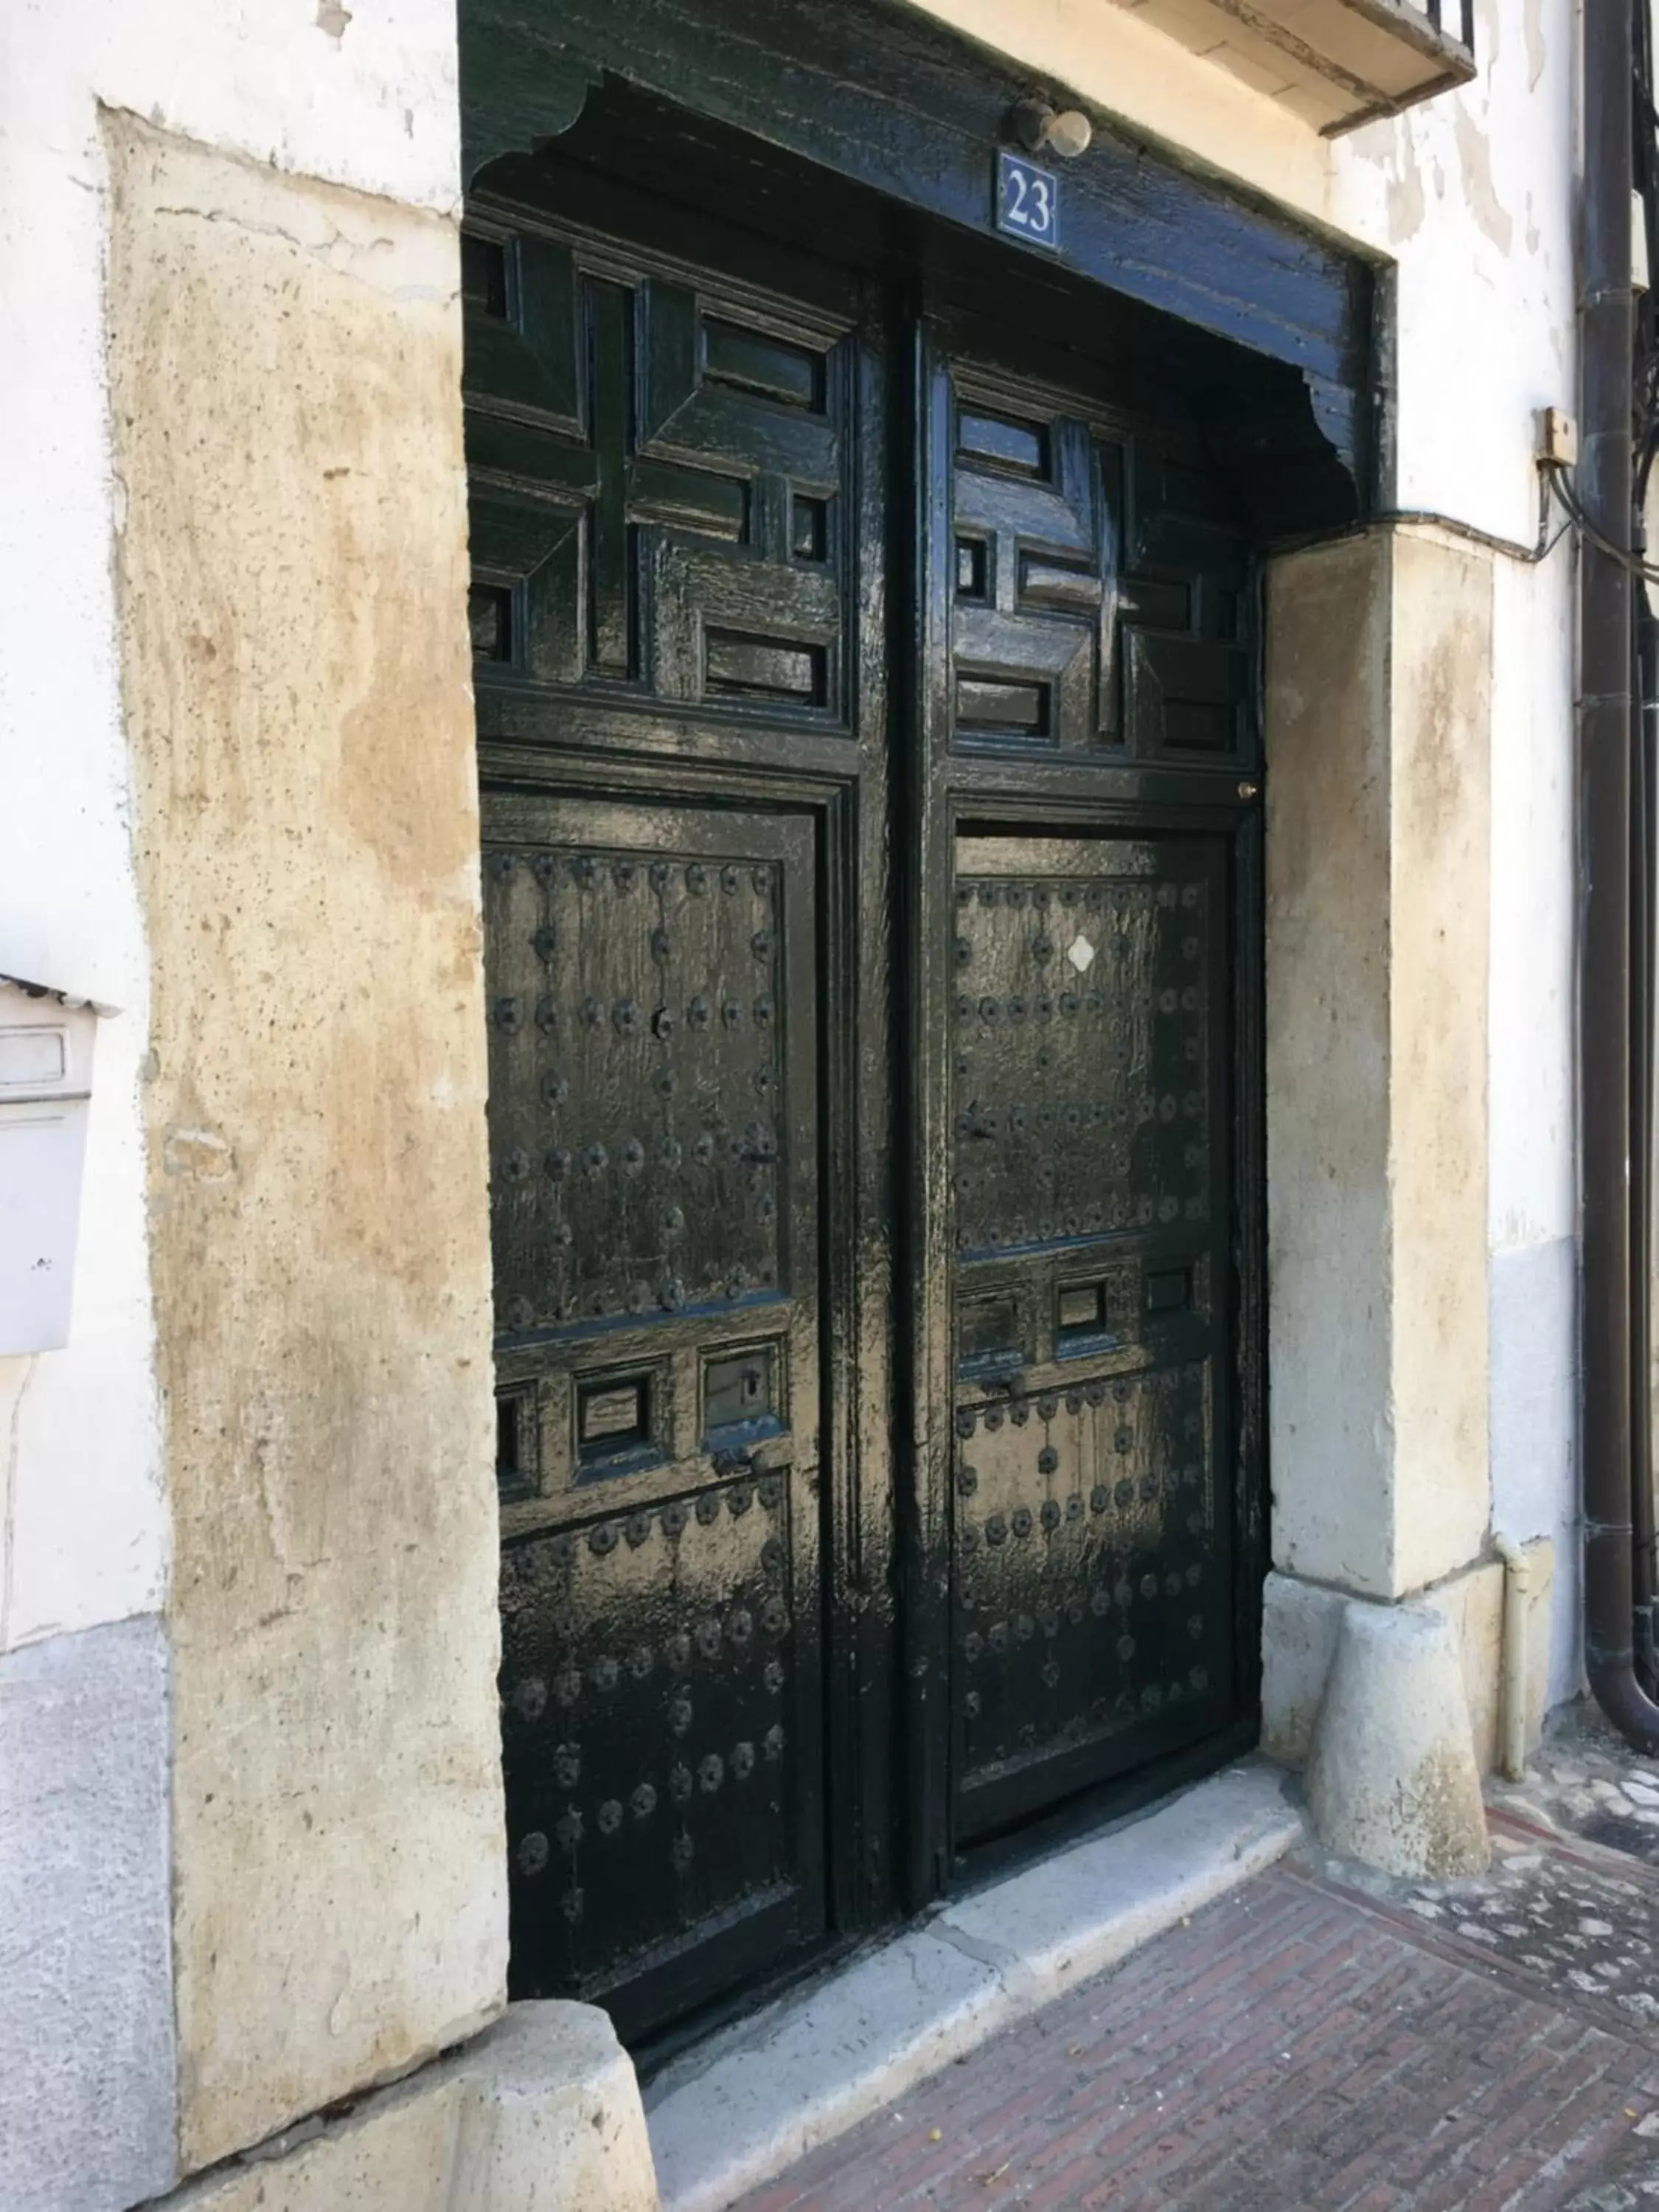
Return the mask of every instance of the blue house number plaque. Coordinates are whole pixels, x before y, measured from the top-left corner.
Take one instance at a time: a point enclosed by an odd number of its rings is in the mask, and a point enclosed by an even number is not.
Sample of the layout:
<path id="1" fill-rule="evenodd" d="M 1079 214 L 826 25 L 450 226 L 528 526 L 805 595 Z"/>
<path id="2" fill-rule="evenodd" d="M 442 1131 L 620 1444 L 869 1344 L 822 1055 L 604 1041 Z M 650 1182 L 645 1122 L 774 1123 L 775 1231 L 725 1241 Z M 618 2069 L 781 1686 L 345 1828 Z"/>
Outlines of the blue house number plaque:
<path id="1" fill-rule="evenodd" d="M 1029 243 L 1054 249 L 1058 246 L 1059 187 L 1055 176 L 1008 149 L 998 150 L 994 225 L 999 231 Z"/>

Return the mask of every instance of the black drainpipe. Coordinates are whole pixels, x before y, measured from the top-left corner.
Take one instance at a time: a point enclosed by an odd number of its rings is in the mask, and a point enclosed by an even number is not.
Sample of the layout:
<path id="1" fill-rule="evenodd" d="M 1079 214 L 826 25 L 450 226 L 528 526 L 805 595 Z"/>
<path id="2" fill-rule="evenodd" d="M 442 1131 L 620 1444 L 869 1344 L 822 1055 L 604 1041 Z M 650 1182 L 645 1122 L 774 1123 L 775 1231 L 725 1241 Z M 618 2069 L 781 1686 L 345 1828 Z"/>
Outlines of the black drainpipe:
<path id="1" fill-rule="evenodd" d="M 1632 970 L 1631 991 L 1632 1156 L 1630 1180 L 1632 1589 L 1634 1663 L 1637 1682 L 1650 1699 L 1656 1695 L 1656 1532 L 1650 1378 L 1652 1316 L 1651 1158 L 1655 920 L 1654 773 L 1654 706 L 1659 690 L 1659 634 L 1639 582 L 1632 592 L 1635 631 L 1631 866 L 1632 913 Z M 1632 550 L 1645 553 L 1644 471 L 1638 463 L 1634 497 Z"/>
<path id="2" fill-rule="evenodd" d="M 1656 960 L 1659 940 L 1659 624 L 1653 611 L 1651 586 L 1639 581 L 1633 590 L 1636 635 L 1635 803 L 1633 806 L 1632 884 L 1639 962 L 1634 981 L 1632 1029 L 1635 1109 L 1632 1186 L 1632 1253 L 1633 1587 L 1637 1679 L 1650 1698 L 1659 1697 L 1659 1539 L 1656 1531 L 1652 1398 L 1653 1259 Z M 1650 280 L 1659 267 L 1659 117 L 1655 112 L 1653 20 L 1644 0 L 1638 0 L 1634 19 L 1634 167 L 1650 282 L 1636 306 L 1635 466 L 1632 496 L 1633 549 L 1646 561 L 1650 552 L 1646 522 L 1650 476 L 1659 454 L 1659 315 Z"/>
<path id="3" fill-rule="evenodd" d="M 1584 174 L 1580 495 L 1589 526 L 1582 543 L 1578 740 L 1583 928 L 1580 1021 L 1583 1275 L 1581 1304 L 1586 1666 L 1593 1692 L 1609 1719 L 1640 1749 L 1659 1752 L 1659 1710 L 1635 1676 L 1633 1521 L 1638 1369 L 1634 1356 L 1633 1206 L 1633 1104 L 1634 980 L 1644 960 L 1633 959 L 1632 924 L 1646 901 L 1632 897 L 1633 611 L 1628 550 L 1632 544 L 1634 340 L 1631 205 L 1634 175 L 1634 6 L 1647 0 L 1585 0 L 1583 20 Z"/>

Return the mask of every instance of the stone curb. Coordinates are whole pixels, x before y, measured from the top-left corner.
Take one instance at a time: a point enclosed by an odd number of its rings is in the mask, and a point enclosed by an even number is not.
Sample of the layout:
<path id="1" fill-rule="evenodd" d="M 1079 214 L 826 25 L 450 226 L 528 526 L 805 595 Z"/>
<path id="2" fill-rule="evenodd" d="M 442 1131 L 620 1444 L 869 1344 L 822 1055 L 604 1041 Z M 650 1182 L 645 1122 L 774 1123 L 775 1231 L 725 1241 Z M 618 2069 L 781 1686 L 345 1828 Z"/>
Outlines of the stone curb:
<path id="1" fill-rule="evenodd" d="M 645 2103 L 664 2212 L 717 2212 L 1015 2021 L 1031 2013 L 1279 1858 L 1304 1832 L 1301 1815 L 1287 1799 L 1282 1771 L 1255 1763 L 1228 1769 L 1146 1815 L 1000 1880 L 712 2039 L 672 2065 L 647 2089 Z"/>

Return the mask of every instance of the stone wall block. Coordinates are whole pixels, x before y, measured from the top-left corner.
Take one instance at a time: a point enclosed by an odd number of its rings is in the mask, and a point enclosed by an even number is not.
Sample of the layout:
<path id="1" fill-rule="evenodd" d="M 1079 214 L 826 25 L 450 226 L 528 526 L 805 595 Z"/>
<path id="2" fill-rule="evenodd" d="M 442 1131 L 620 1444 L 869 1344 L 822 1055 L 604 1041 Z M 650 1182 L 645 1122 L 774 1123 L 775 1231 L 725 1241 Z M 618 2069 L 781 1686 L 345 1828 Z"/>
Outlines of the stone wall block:
<path id="1" fill-rule="evenodd" d="M 1286 1571 L 1383 1595 L 1392 1574 L 1389 1502 L 1393 1459 L 1389 1328 L 1392 1262 L 1388 1194 L 1389 770 L 1388 725 L 1391 541 L 1380 532 L 1285 557 L 1270 567 L 1267 615 L 1267 1012 L 1268 1200 L 1273 1564 Z"/>
<path id="2" fill-rule="evenodd" d="M 136 859 L 153 970 L 145 1116 L 150 1261 L 173 1544 L 174 1943 L 184 2170 L 195 2170 L 477 2032 L 504 2002 L 506 1880 L 495 1676 L 499 1641 L 476 763 L 471 704 L 457 229 L 453 221 L 235 159 L 112 112 L 104 119 L 112 187 L 107 303 L 114 465 L 123 491 L 116 573 Z"/>
<path id="3" fill-rule="evenodd" d="M 300 2129 L 179 2192 L 155 2212 L 656 2212 L 659 2198 L 636 2078 L 606 2015 L 594 2007 L 552 2002 L 517 2005 L 464 2051 L 365 2100 L 349 2117 Z"/>
<path id="4" fill-rule="evenodd" d="M 1267 1037 L 1273 1560 L 1283 1571 L 1359 1595 L 1396 1598 L 1453 1574 L 1481 1553 L 1490 1525 L 1486 1204 L 1492 558 L 1442 537 L 1395 528 L 1291 555 L 1272 564 L 1267 610 Z"/>
<path id="5" fill-rule="evenodd" d="M 1391 1592 L 1401 1595 L 1452 1573 L 1481 1552 L 1491 1522 L 1489 1426 L 1488 1086 L 1491 896 L 1489 762 L 1493 606 L 1492 556 L 1468 545 L 1403 531 L 1395 534 L 1391 625 L 1391 823 L 1389 1171 L 1392 1241 L 1391 1384 L 1395 1443 Z"/>

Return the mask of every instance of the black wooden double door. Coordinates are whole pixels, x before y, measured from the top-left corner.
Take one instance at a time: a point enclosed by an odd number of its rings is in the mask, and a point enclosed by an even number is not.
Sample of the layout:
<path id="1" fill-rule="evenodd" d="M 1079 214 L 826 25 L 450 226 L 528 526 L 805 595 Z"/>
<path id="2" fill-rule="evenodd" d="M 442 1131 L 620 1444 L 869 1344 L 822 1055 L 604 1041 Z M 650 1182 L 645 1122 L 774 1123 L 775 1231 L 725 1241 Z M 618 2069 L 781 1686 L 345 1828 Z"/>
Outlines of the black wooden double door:
<path id="1" fill-rule="evenodd" d="M 1246 542 L 1176 393 L 1038 375 L 945 297 L 909 315 L 890 289 L 764 244 L 700 232 L 697 263 L 659 250 L 672 222 L 574 221 L 503 195 L 474 208 L 465 246 L 471 599 L 481 753 L 502 1570 L 502 1702 L 515 1993 L 596 1996 L 638 2034 L 813 1944 L 923 1902 L 975 1842 L 1187 1747 L 1225 1743 L 1250 1705 L 1250 1212 L 1260 1201 L 1248 1136 L 1255 743 Z"/>

